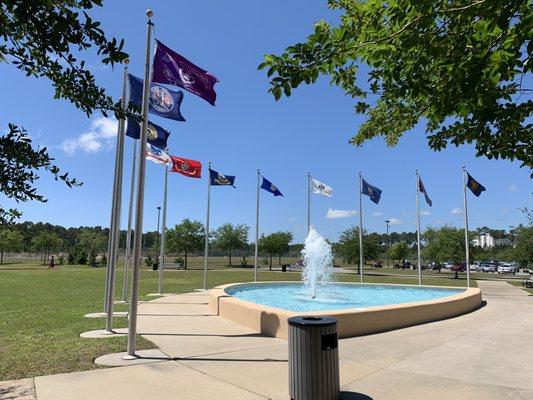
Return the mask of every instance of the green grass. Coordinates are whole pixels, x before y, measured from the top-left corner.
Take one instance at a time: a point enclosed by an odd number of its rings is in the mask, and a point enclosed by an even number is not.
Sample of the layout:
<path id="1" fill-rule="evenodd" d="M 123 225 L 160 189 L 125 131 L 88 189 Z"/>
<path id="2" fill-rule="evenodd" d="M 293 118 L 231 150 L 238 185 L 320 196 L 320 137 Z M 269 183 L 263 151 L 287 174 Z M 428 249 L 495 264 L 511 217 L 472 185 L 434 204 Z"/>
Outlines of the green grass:
<path id="1" fill-rule="evenodd" d="M 105 269 L 82 266 L 58 266 L 57 270 L 49 270 L 44 266 L 27 263 L 0 266 L 0 360 L 0 380 L 6 380 L 90 369 L 94 369 L 93 359 L 104 354 L 126 350 L 126 337 L 120 337 L 97 340 L 79 338 L 81 332 L 105 327 L 105 319 L 88 319 L 83 317 L 85 313 L 102 311 Z M 164 292 L 184 293 L 202 287 L 203 273 L 199 270 L 165 271 Z M 365 283 L 390 283 L 417 284 L 417 274 L 394 275 L 398 269 L 366 270 Z M 234 282 L 253 281 L 253 269 L 236 270 L 218 269 L 209 272 L 209 287 Z M 141 272 L 140 289 L 141 299 L 157 290 L 157 272 L 144 268 Z M 453 274 L 432 274 L 423 279 L 426 285 L 465 286 L 466 282 L 463 275 L 460 279 L 453 279 Z M 259 280 L 300 280 L 300 273 L 270 272 L 264 268 L 259 273 Z M 337 281 L 359 282 L 359 277 L 354 274 L 340 274 L 336 276 Z M 117 288 L 115 298 L 120 300 L 122 292 L 122 270 L 117 271 Z M 150 342 L 139 337 L 138 349 L 154 347 Z M 128 326 L 126 318 L 115 318 L 115 328 Z M 127 306 L 117 305 L 115 311 L 127 310 Z"/>

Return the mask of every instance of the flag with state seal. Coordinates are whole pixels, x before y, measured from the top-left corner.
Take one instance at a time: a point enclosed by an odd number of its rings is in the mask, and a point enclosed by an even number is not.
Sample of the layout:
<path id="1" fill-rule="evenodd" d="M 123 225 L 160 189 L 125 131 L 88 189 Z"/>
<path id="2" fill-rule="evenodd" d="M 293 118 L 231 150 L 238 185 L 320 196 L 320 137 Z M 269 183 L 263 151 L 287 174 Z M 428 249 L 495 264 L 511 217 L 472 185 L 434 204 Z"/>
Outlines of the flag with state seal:
<path id="1" fill-rule="evenodd" d="M 236 178 L 235 176 L 226 175 L 218 172 L 210 168 L 209 170 L 210 178 L 210 185 L 215 186 L 231 186 L 235 188 L 234 183 L 234 182 Z"/>
<path id="2" fill-rule="evenodd" d="M 164 165 L 172 163 L 172 159 L 168 153 L 168 149 L 161 149 L 148 143 L 147 144 L 146 155 L 146 159 L 158 164 L 162 164 Z"/>
<path id="3" fill-rule="evenodd" d="M 147 136 L 147 143 L 157 147 L 163 149 L 167 148 L 167 142 L 170 132 L 163 128 L 149 121 L 148 123 Z M 140 139 L 141 124 L 134 119 L 128 116 L 127 121 L 126 135 L 134 139 Z"/>
<path id="4" fill-rule="evenodd" d="M 173 91 L 159 84 L 151 83 L 150 85 L 149 98 L 149 113 L 178 121 L 185 121 L 180 109 L 184 95 L 181 90 Z M 128 74 L 130 91 L 130 103 L 134 104 L 140 107 L 142 106 L 143 84 L 143 80 L 131 74 Z"/>

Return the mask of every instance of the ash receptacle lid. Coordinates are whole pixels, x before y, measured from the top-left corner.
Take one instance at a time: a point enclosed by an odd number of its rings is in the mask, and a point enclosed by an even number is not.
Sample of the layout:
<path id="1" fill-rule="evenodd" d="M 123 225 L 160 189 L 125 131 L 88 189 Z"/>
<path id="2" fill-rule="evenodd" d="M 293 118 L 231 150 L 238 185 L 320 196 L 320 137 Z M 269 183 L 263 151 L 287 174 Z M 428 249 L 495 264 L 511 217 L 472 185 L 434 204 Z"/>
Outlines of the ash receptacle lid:
<path id="1" fill-rule="evenodd" d="M 323 316 L 325 317 L 317 316 L 296 316 L 288 319 L 288 324 L 291 326 L 316 326 L 314 327 L 323 326 L 327 326 L 336 325 L 338 321 L 336 318 L 329 317 Z"/>

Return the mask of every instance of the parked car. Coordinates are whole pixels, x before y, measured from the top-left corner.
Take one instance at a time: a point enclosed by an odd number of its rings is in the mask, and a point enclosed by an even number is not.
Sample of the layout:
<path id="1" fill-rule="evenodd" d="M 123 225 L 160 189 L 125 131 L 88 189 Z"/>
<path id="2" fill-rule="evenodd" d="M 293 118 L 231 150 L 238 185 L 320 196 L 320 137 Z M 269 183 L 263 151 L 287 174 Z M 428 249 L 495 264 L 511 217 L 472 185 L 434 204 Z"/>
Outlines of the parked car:
<path id="1" fill-rule="evenodd" d="M 474 262 L 474 263 L 470 265 L 470 270 L 473 271 L 481 271 L 481 267 L 480 264 L 482 264 L 478 261 Z"/>
<path id="2" fill-rule="evenodd" d="M 514 274 L 518 271 L 517 270 L 514 265 L 513 265 L 510 263 L 502 263 L 502 264 L 498 266 L 497 272 L 500 274 L 505 273 L 510 274 Z"/>
<path id="3" fill-rule="evenodd" d="M 376 261 L 372 264 L 374 268 L 382 268 L 382 266 L 380 262 L 378 261 Z"/>
<path id="4" fill-rule="evenodd" d="M 484 273 L 493 272 L 493 273 L 497 271 L 498 265 L 497 263 L 493 263 L 485 262 L 480 264 L 480 271 Z"/>
<path id="5" fill-rule="evenodd" d="M 439 263 L 435 262 L 431 262 L 429 266 L 429 269 L 439 271 L 440 273 L 440 270 L 444 267 Z"/>
<path id="6" fill-rule="evenodd" d="M 450 261 L 445 261 L 443 265 L 445 269 L 450 270 L 451 270 L 454 264 L 454 263 Z"/>

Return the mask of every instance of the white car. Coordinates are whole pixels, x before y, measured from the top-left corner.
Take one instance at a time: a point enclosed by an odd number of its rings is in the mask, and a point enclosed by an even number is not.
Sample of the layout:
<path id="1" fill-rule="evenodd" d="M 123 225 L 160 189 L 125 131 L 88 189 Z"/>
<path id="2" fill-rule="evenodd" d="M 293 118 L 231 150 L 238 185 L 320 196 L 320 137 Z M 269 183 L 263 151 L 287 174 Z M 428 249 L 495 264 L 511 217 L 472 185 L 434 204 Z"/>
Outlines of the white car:
<path id="1" fill-rule="evenodd" d="M 505 263 L 500 265 L 499 265 L 497 270 L 498 274 L 509 274 L 513 273 L 514 275 L 514 268 L 509 264 Z"/>

